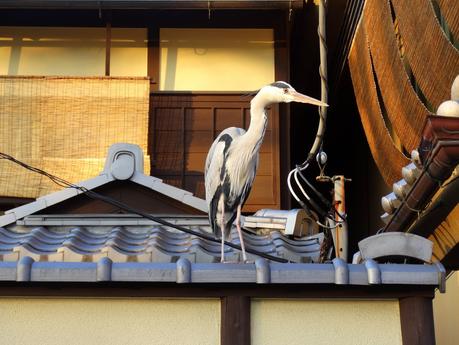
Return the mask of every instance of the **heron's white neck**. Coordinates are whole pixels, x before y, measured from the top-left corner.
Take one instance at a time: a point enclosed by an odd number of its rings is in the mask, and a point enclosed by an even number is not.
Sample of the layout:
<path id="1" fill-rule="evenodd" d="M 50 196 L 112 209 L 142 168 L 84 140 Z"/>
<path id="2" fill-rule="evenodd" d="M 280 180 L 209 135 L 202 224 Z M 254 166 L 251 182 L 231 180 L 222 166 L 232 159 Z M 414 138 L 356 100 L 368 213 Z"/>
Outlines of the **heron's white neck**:
<path id="1" fill-rule="evenodd" d="M 250 111 L 251 117 L 249 127 L 246 133 L 243 137 L 244 145 L 253 148 L 258 145 L 257 149 L 259 149 L 265 133 L 267 123 L 266 108 L 266 103 L 259 97 L 252 98 Z"/>

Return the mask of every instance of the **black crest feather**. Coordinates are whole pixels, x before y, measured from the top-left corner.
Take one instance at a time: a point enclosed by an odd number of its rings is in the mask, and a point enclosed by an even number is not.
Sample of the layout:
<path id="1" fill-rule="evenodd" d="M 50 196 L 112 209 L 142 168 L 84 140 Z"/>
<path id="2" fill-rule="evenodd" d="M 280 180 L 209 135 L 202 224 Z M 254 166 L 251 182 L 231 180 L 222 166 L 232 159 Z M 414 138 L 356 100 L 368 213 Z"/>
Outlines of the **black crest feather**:
<path id="1" fill-rule="evenodd" d="M 284 82 L 276 81 L 278 82 L 271 83 L 270 85 L 275 87 L 282 88 L 290 88 L 292 87 L 288 84 Z"/>

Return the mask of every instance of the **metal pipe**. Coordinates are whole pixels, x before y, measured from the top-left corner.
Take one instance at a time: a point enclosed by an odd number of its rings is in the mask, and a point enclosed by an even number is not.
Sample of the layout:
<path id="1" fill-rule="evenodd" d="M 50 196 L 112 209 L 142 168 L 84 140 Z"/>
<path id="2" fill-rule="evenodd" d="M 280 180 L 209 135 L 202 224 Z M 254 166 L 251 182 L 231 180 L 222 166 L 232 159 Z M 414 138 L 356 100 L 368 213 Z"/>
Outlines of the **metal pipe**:
<path id="1" fill-rule="evenodd" d="M 459 202 L 459 177 L 457 176 L 451 180 L 438 197 L 429 207 L 422 216 L 407 232 L 412 233 L 427 237 L 437 228 L 457 205 Z"/>
<path id="2" fill-rule="evenodd" d="M 342 175 L 338 175 L 333 177 L 334 187 L 334 199 L 336 215 L 335 216 L 335 221 L 336 227 L 331 230 L 333 235 L 335 247 L 335 253 L 336 257 L 341 259 L 347 262 L 348 252 L 348 228 L 347 221 L 342 221 L 342 219 L 346 219 L 345 200 L 345 184 L 346 178 Z"/>

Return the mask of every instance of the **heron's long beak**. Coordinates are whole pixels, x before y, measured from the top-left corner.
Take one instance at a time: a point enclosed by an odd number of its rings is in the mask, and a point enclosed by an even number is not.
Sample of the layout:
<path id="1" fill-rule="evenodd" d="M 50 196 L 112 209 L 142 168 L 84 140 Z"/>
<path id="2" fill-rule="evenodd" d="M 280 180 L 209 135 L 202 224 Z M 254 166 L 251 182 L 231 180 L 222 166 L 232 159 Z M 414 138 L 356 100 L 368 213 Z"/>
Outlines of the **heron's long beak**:
<path id="1" fill-rule="evenodd" d="M 323 106 L 328 107 L 328 104 L 316 99 L 302 94 L 296 91 L 292 91 L 291 94 L 292 97 L 294 102 L 306 103 L 315 105 L 319 106 Z"/>

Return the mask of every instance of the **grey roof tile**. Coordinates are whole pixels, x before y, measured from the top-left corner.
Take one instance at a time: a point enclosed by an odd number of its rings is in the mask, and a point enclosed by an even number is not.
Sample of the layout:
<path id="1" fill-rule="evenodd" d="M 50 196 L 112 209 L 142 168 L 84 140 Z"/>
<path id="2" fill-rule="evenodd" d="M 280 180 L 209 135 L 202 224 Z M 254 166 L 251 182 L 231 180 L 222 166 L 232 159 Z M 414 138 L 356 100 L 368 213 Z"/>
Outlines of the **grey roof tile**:
<path id="1" fill-rule="evenodd" d="M 175 262 L 181 258 L 185 258 L 193 262 L 202 263 L 219 262 L 221 253 L 220 243 L 172 230 L 164 226 L 156 225 L 138 227 L 134 226 L 118 226 L 110 227 L 93 225 L 84 227 L 21 227 L 21 233 L 12 229 L 0 228 L 0 253 L 5 261 L 16 261 L 28 255 L 37 261 L 44 260 L 70 262 L 95 262 L 104 256 L 115 262 Z M 306 240 L 294 241 L 275 231 L 263 236 L 244 233 L 246 247 L 268 254 L 288 259 L 295 262 L 305 262 L 318 261 L 321 241 L 324 237 L 321 233 Z M 240 261 L 240 252 L 225 245 L 225 255 L 228 261 Z M 200 225 L 195 225 L 195 219 L 189 219 L 189 225 L 193 230 L 208 234 L 209 226 L 204 224 L 209 221 L 203 220 Z M 238 235 L 235 230 L 231 234 L 231 241 L 236 244 L 240 244 Z M 249 260 L 256 260 L 257 256 L 249 254 Z M 187 221 L 181 221 L 186 225 Z"/>

